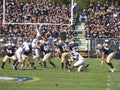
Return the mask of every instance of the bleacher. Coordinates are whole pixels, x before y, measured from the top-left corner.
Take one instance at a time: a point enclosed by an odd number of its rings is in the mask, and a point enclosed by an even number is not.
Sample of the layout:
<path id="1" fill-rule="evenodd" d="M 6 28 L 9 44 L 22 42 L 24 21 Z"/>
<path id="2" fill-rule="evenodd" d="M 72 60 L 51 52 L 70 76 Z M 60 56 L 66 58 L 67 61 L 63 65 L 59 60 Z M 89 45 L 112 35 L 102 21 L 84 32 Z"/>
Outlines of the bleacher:
<path id="1" fill-rule="evenodd" d="M 84 31 L 85 27 L 84 25 L 86 24 L 83 22 L 81 24 L 77 24 L 75 27 L 75 30 L 77 34 L 76 38 L 77 42 L 79 39 L 80 44 L 79 42 L 79 49 L 80 53 L 84 56 L 88 56 L 87 51 L 88 53 L 87 49 L 88 51 L 87 45 L 87 41 L 85 37 L 85 29 Z"/>

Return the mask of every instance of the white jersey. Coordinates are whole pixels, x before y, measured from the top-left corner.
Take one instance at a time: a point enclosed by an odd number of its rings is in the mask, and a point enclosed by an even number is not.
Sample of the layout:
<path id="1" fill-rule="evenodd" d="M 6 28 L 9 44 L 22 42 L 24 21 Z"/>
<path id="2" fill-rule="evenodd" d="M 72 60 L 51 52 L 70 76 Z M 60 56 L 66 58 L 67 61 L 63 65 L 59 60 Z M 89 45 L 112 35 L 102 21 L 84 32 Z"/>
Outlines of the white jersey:
<path id="1" fill-rule="evenodd" d="M 22 48 L 22 51 L 29 51 L 30 49 L 29 48 L 29 44 L 27 42 L 23 42 L 23 44 L 19 47 Z"/>
<path id="2" fill-rule="evenodd" d="M 38 48 L 36 46 L 38 43 L 38 39 L 36 37 L 34 40 L 33 38 L 32 44 L 32 48 L 35 48 L 33 49 Z"/>
<path id="3" fill-rule="evenodd" d="M 75 51 L 72 51 L 71 54 L 73 55 L 73 59 L 76 61 L 85 59 L 80 55 L 81 54 Z"/>
<path id="4" fill-rule="evenodd" d="M 34 54 L 33 55 L 33 59 L 40 57 L 39 56 L 39 50 L 37 46 L 38 46 L 38 42 L 39 42 L 37 38 L 35 38 L 34 40 L 33 38 L 32 45 L 32 50 Z"/>
<path id="5" fill-rule="evenodd" d="M 78 67 L 78 72 L 80 72 L 82 68 L 83 68 L 85 64 L 85 62 L 84 58 L 80 55 L 81 54 L 75 51 L 72 51 L 71 53 L 73 57 L 73 60 L 76 62 L 72 65 L 75 67 Z"/>
<path id="6" fill-rule="evenodd" d="M 16 56 L 19 62 L 20 62 L 25 59 L 24 54 L 23 55 L 24 51 L 29 51 L 30 50 L 29 45 L 27 42 L 23 42 L 25 43 L 22 43 L 18 49 L 16 51 Z"/>

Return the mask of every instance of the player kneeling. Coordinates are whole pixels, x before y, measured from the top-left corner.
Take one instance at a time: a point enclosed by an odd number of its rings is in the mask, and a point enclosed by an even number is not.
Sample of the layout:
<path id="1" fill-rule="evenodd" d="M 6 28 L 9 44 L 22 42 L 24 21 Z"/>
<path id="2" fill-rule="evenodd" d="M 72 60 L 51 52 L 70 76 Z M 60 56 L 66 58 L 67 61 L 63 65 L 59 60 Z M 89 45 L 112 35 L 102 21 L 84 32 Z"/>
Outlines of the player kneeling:
<path id="1" fill-rule="evenodd" d="M 89 65 L 90 64 L 85 65 L 85 61 L 84 58 L 80 55 L 81 54 L 75 51 L 71 51 L 70 55 L 69 64 L 68 72 L 70 72 L 73 68 L 78 67 L 78 70 L 76 71 L 80 72 L 86 69 Z M 72 66 L 72 62 L 74 62 L 73 64 Z"/>

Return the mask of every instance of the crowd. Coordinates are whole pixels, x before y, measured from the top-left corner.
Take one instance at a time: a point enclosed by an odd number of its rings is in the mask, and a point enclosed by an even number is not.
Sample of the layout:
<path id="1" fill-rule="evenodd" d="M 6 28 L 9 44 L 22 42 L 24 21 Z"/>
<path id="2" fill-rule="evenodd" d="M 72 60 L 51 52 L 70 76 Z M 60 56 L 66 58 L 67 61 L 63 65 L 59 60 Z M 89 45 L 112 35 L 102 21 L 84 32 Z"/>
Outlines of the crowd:
<path id="1" fill-rule="evenodd" d="M 87 21 L 85 18 L 86 23 L 85 24 L 85 33 L 86 31 L 85 35 L 86 39 L 95 38 L 93 39 L 102 38 L 120 38 L 120 7 L 117 1 L 115 2 L 108 3 L 108 1 L 106 0 L 106 1 L 103 5 L 100 1 L 101 0 L 97 0 L 99 1 L 97 3 L 93 2 L 93 0 L 90 0 L 89 5 L 88 3 L 88 8 L 87 8 L 85 16 L 86 14 L 87 16 Z"/>
<path id="2" fill-rule="evenodd" d="M 68 35 L 66 36 L 71 38 L 74 32 L 74 27 L 72 26 L 70 27 L 66 26 L 62 26 L 62 24 L 66 24 L 70 23 L 71 13 L 71 5 L 61 5 L 50 0 L 43 0 L 39 2 L 28 2 L 16 1 L 12 0 L 10 1 L 6 1 L 5 10 L 5 22 L 18 23 L 52 23 L 56 24 L 61 23 L 61 25 L 60 26 L 52 25 L 51 26 L 47 25 L 43 25 L 40 31 L 40 32 L 43 37 L 43 38 L 54 37 L 52 38 L 57 38 L 61 36 L 60 33 L 63 32 L 67 33 Z M 120 7 L 118 4 L 118 2 L 114 2 L 108 3 L 108 1 L 105 2 L 104 5 L 98 0 L 98 2 L 96 3 L 91 0 L 90 0 L 87 10 L 83 9 L 83 12 L 81 12 L 79 20 L 81 22 L 83 17 L 85 20 L 85 35 L 86 39 L 95 38 L 119 38 L 120 36 L 120 31 L 119 33 L 120 27 Z M 11 40 L 15 41 L 16 37 L 23 37 L 27 38 L 28 37 L 32 39 L 32 35 L 36 32 L 36 26 L 34 25 L 11 25 L 13 24 L 6 25 L 2 25 L 2 21 L 3 17 L 2 18 L 3 13 L 3 9 L 2 2 L 0 2 L 0 37 L 7 37 L 7 39 L 13 39 Z M 74 18 L 73 22 L 74 26 L 77 21 L 78 13 L 77 11 L 78 9 L 77 3 L 74 3 Z"/>
<path id="3" fill-rule="evenodd" d="M 70 21 L 71 15 L 71 5 L 62 5 L 53 1 L 49 0 L 42 0 L 38 2 L 24 2 L 16 0 L 17 1 L 11 0 L 5 2 L 5 22 L 18 23 L 47 23 L 58 24 L 62 24 L 60 25 L 42 25 L 41 29 L 38 24 L 37 28 L 35 25 L 26 25 L 28 24 L 20 25 L 16 24 L 2 25 L 3 15 L 3 10 L 2 1 L 0 1 L 0 38 L 1 38 L 5 37 L 3 38 L 8 39 L 6 41 L 9 39 L 11 39 L 16 42 L 17 37 L 21 37 L 33 39 L 32 38 L 35 32 L 36 34 L 36 28 L 40 29 L 40 32 L 41 36 L 46 39 L 50 37 L 55 38 L 61 38 L 61 32 L 64 32 L 68 34 L 66 36 L 71 38 L 72 36 L 73 38 L 74 29 L 74 25 L 69 27 L 66 25 L 62 25 L 65 24 L 69 24 L 72 22 Z M 77 20 L 76 18 L 77 18 L 78 13 L 77 11 L 78 7 L 76 3 L 75 2 L 74 7 L 73 24 L 75 24 Z"/>

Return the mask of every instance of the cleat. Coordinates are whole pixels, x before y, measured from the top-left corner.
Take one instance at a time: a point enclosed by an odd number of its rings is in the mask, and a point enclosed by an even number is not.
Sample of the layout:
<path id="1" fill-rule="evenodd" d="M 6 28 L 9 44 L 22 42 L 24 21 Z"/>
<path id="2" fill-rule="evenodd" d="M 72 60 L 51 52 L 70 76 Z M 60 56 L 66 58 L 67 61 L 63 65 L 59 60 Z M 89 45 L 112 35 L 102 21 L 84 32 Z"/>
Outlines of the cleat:
<path id="1" fill-rule="evenodd" d="M 69 69 L 68 72 L 71 72 Z"/>
<path id="2" fill-rule="evenodd" d="M 15 66 L 13 64 L 12 66 L 13 70 L 15 70 Z"/>
<path id="3" fill-rule="evenodd" d="M 19 69 L 24 70 L 25 70 L 25 67 L 22 67 Z"/>
<path id="4" fill-rule="evenodd" d="M 2 68 L 0 68 L 0 70 L 5 70 Z"/>
<path id="5" fill-rule="evenodd" d="M 36 67 L 32 67 L 34 68 L 35 71 L 36 69 Z"/>
<path id="6" fill-rule="evenodd" d="M 100 65 L 103 65 L 104 61 L 101 61 Z"/>
<path id="7" fill-rule="evenodd" d="M 20 69 L 23 70 L 25 70 L 25 68 Z"/>
<path id="8" fill-rule="evenodd" d="M 113 68 L 113 71 L 116 72 L 116 70 L 117 69 Z"/>
<path id="9" fill-rule="evenodd" d="M 116 72 L 116 69 L 114 68 L 112 68 L 108 71 L 112 72 Z"/>
<path id="10" fill-rule="evenodd" d="M 82 70 L 88 69 L 86 68 L 90 65 L 88 63 L 84 68 L 83 66 L 79 72 L 84 71 Z"/>
<path id="11" fill-rule="evenodd" d="M 113 68 L 111 71 L 112 72 L 114 72 Z"/>
<path id="12" fill-rule="evenodd" d="M 42 68 L 45 70 L 46 70 L 46 67 Z"/>

